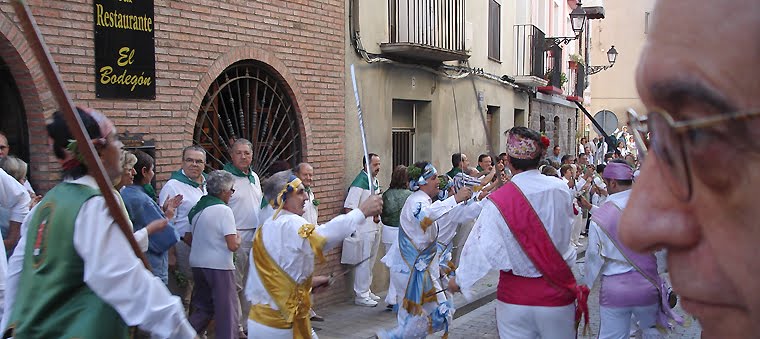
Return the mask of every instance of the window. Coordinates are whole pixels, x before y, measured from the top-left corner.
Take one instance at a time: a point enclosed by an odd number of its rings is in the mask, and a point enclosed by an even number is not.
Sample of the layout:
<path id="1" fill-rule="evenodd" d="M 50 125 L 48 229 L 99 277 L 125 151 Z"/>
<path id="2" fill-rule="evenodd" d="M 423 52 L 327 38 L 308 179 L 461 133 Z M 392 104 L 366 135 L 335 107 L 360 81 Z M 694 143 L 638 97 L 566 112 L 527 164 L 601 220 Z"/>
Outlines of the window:
<path id="1" fill-rule="evenodd" d="M 489 4 L 488 27 L 488 58 L 495 60 L 500 60 L 500 23 L 501 5 L 495 0 L 490 0 Z"/>

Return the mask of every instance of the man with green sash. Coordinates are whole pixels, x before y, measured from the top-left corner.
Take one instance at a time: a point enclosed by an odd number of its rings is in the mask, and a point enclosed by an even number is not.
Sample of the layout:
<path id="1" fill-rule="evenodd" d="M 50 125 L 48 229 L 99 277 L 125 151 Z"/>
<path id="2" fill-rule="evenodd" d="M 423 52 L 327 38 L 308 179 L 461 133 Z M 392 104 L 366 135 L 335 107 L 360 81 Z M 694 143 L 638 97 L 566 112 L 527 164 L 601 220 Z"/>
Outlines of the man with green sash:
<path id="1" fill-rule="evenodd" d="M 304 212 L 304 204 L 307 198 L 304 185 L 291 171 L 287 170 L 276 173 L 262 183 L 264 194 L 275 210 L 273 218 L 266 221 L 255 233 L 250 263 L 250 273 L 246 285 L 246 295 L 251 305 L 248 323 L 248 338 L 276 339 L 295 338 L 318 338 L 311 327 L 309 312 L 312 286 L 317 287 L 328 283 L 328 277 L 313 277 L 315 261 L 324 261 L 323 253 L 340 244 L 344 238 L 354 232 L 359 223 L 380 213 L 382 208 L 382 200 L 379 195 L 371 195 L 355 209 L 347 214 L 340 215 L 323 225 L 310 224 L 302 216 Z"/>
<path id="2" fill-rule="evenodd" d="M 240 319 L 240 338 L 245 336 L 243 325 L 246 321 L 249 307 L 244 295 L 244 286 L 248 273 L 248 257 L 250 252 L 255 229 L 264 222 L 259 220 L 262 200 L 262 194 L 259 176 L 251 168 L 253 153 L 251 141 L 241 138 L 235 140 L 230 149 L 230 154 L 232 162 L 225 165 L 224 170 L 234 175 L 234 182 L 235 192 L 230 199 L 229 206 L 234 214 L 236 227 L 241 239 L 241 245 L 235 253 L 236 285 L 239 302 L 237 307 Z"/>
<path id="3" fill-rule="evenodd" d="M 159 205 L 163 206 L 167 200 L 179 194 L 183 196 L 182 202 L 176 210 L 175 217 L 172 221 L 174 228 L 180 237 L 181 241 L 177 242 L 170 252 L 169 267 L 175 274 L 175 279 L 170 279 L 170 287 L 174 293 L 182 297 L 184 303 L 188 306 L 193 286 L 192 273 L 189 261 L 190 246 L 192 242 L 192 234 L 190 230 L 190 223 L 187 217 L 190 210 L 199 200 L 202 196 L 206 194 L 204 169 L 206 160 L 206 151 L 200 146 L 193 145 L 185 148 L 182 153 L 182 166 L 180 170 L 172 173 L 170 179 L 162 188 L 159 195 Z M 176 267 L 172 267 L 172 261 L 176 261 Z"/>
<path id="4" fill-rule="evenodd" d="M 356 231 L 352 236 L 358 237 L 362 242 L 363 251 L 362 256 L 367 259 L 355 266 L 353 287 L 355 294 L 355 305 L 372 307 L 376 306 L 381 298 L 371 292 L 370 287 L 372 280 L 372 268 L 376 260 L 379 247 L 380 226 L 379 221 L 372 218 L 366 218 L 363 222 L 358 225 Z M 377 154 L 369 153 L 370 165 L 373 181 L 373 190 L 370 189 L 366 166 L 366 161 L 363 161 L 364 167 L 351 184 L 344 205 L 344 213 L 348 213 L 352 210 L 356 209 L 374 193 L 379 194 L 379 184 L 377 177 L 380 170 L 380 158 Z"/>
<path id="5" fill-rule="evenodd" d="M 55 186 L 31 212 L 22 226 L 22 237 L 9 263 L 6 302 L 10 316 L 3 319 L 3 331 L 18 338 L 127 338 L 129 326 L 137 326 L 160 338 L 193 338 L 196 334 L 186 318 L 180 299 L 171 295 L 160 279 L 152 275 L 134 254 L 127 240 L 108 211 L 105 200 L 83 159 L 76 142 L 67 127 L 61 112 L 56 112 L 47 128 L 54 153 L 62 164 L 64 182 Z M 121 144 L 112 123 L 103 114 L 92 110 L 78 109 L 78 113 L 108 175 L 113 180 L 118 179 L 122 171 L 119 161 Z M 164 219 L 156 222 L 165 224 L 169 221 Z"/>

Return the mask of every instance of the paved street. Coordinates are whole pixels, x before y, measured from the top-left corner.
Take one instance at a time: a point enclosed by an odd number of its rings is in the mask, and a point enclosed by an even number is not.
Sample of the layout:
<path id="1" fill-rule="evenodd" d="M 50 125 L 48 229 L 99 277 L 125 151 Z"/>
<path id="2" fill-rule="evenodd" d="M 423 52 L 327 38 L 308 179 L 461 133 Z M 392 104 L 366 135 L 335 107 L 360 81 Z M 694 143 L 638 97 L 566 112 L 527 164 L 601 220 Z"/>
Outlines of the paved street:
<path id="1" fill-rule="evenodd" d="M 322 323 L 313 323 L 321 339 L 356 338 L 374 338 L 375 331 L 382 328 L 390 328 L 396 325 L 396 317 L 394 313 L 387 311 L 380 307 L 371 308 L 354 306 L 350 301 L 323 309 L 318 311 L 327 319 Z M 467 305 L 460 294 L 455 296 L 455 304 L 459 306 L 457 312 L 456 317 L 450 329 L 449 338 L 453 339 L 458 338 L 498 338 L 496 326 L 494 293 L 498 279 L 498 274 L 494 272 L 478 284 L 479 298 L 472 304 Z M 590 321 L 586 336 L 579 333 L 578 338 L 595 338 L 598 332 L 600 323 L 598 302 L 599 292 L 598 282 L 592 290 L 589 299 Z M 678 326 L 665 338 L 699 338 L 701 329 L 698 323 L 689 317 L 686 322 L 685 326 Z M 584 265 L 583 247 L 574 271 L 575 275 L 579 277 Z M 440 338 L 443 333 L 436 333 L 432 338 Z M 683 311 L 677 306 L 676 311 L 683 315 Z M 660 257 L 661 266 L 664 267 L 664 261 Z M 580 240 L 585 244 L 585 239 Z"/>
<path id="2" fill-rule="evenodd" d="M 458 338 L 498 338 L 496 326 L 495 313 L 496 301 L 492 301 L 477 309 L 454 320 L 453 325 L 450 329 L 449 338 L 453 339 Z M 584 337 L 580 332 L 578 338 L 595 338 L 598 333 L 600 323 L 598 297 L 599 297 L 599 283 L 592 290 L 589 298 L 590 320 L 588 331 Z M 693 338 L 699 338 L 701 331 L 699 324 L 690 317 L 686 317 L 687 319 L 683 326 L 677 326 L 666 338 L 680 339 Z M 579 277 L 579 272 L 583 269 L 584 261 L 581 255 L 574 270 L 575 275 Z M 679 314 L 684 315 L 683 310 L 677 305 L 676 310 Z M 661 266 L 665 262 L 660 258 Z M 439 333 L 436 337 L 440 337 Z"/>

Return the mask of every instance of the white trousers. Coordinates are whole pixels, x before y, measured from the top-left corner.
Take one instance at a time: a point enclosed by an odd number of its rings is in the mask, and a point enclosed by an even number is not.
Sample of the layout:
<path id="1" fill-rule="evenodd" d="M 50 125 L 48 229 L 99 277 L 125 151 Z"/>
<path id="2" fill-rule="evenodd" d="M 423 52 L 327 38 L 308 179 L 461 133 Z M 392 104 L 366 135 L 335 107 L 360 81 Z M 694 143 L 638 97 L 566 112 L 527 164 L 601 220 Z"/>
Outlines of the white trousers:
<path id="1" fill-rule="evenodd" d="M 456 266 L 458 266 L 460 257 L 466 241 L 470 233 L 474 226 L 475 221 L 469 221 L 459 225 L 459 227 L 452 241 L 453 241 L 452 260 Z"/>
<path id="2" fill-rule="evenodd" d="M 377 257 L 379 246 L 379 231 L 376 227 L 374 230 L 368 231 L 361 231 L 357 230 L 357 236 L 361 238 L 365 247 L 369 246 L 371 249 L 369 259 L 356 266 L 354 270 L 354 291 L 357 298 L 365 298 L 369 297 L 370 290 L 370 286 L 372 282 L 372 269 Z"/>
<path id="3" fill-rule="evenodd" d="M 662 338 L 661 333 L 655 328 L 656 322 L 656 315 L 658 311 L 658 304 L 634 307 L 610 307 L 600 306 L 600 315 L 601 321 L 598 339 L 624 339 L 629 338 L 632 314 L 635 316 L 642 331 L 642 338 L 647 339 L 653 339 Z"/>
<path id="4" fill-rule="evenodd" d="M 392 227 L 383 225 L 382 236 L 382 241 L 384 246 L 386 256 L 391 249 L 394 243 L 398 238 L 398 227 Z M 385 301 L 388 304 L 394 305 L 398 303 L 396 297 L 397 293 L 396 286 L 393 281 L 393 274 L 392 269 L 389 275 L 389 287 Z"/>
<path id="5" fill-rule="evenodd" d="M 496 309 L 497 324 L 499 335 L 501 339 L 531 339 L 535 338 L 550 339 L 576 339 L 576 331 L 574 322 L 575 312 L 575 305 L 571 304 L 566 306 L 552 307 L 536 306 L 531 306 L 508 304 L 497 300 Z"/>
<path id="6" fill-rule="evenodd" d="M 248 333 L 248 338 L 253 339 L 293 339 L 293 329 L 279 329 L 270 327 L 256 322 L 252 320 L 248 319 L 247 321 Z M 314 339 L 319 339 L 316 333 L 312 327 L 311 338 Z"/>
<path id="7" fill-rule="evenodd" d="M 579 210 L 579 214 L 574 217 L 573 222 L 573 226 L 571 236 L 571 243 L 574 244 L 579 244 L 579 240 L 580 234 L 585 226 L 585 220 L 582 216 L 583 212 Z"/>

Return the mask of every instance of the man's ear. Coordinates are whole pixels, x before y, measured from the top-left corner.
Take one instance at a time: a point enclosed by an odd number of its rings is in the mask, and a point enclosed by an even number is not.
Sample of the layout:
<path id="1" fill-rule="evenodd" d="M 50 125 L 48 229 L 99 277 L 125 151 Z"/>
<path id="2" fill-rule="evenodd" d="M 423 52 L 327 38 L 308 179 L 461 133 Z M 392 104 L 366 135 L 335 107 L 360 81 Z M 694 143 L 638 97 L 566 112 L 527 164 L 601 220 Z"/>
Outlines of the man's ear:
<path id="1" fill-rule="evenodd" d="M 144 166 L 140 169 L 140 173 L 141 173 L 143 177 L 146 177 L 149 171 L 150 170 L 146 167 Z"/>

